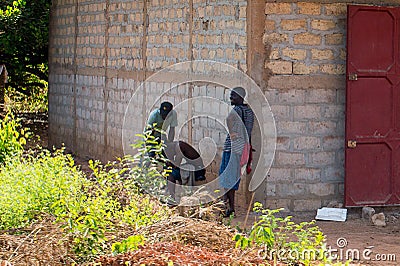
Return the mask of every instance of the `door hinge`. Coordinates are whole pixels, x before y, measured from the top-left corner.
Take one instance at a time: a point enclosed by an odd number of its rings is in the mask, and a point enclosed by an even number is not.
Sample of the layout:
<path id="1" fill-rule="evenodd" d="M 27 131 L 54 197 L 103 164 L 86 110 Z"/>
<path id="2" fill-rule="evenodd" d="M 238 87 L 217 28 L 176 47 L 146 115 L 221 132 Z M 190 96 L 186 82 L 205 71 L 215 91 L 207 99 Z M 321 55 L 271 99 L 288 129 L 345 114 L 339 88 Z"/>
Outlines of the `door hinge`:
<path id="1" fill-rule="evenodd" d="M 347 147 L 350 148 L 356 148 L 357 144 L 357 141 L 353 140 L 349 140 L 347 143 Z"/>
<path id="2" fill-rule="evenodd" d="M 357 74 L 355 73 L 350 73 L 348 76 L 348 80 L 352 81 L 356 81 L 358 78 Z"/>

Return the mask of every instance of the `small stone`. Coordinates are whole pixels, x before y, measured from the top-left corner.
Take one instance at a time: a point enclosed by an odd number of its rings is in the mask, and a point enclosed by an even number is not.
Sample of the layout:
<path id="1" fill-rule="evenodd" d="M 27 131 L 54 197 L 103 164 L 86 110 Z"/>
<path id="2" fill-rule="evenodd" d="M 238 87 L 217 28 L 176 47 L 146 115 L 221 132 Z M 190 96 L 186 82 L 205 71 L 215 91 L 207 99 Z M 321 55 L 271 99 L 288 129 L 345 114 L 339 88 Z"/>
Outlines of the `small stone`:
<path id="1" fill-rule="evenodd" d="M 395 215 L 392 215 L 388 217 L 389 222 L 393 223 L 397 223 L 398 219 Z"/>
<path id="2" fill-rule="evenodd" d="M 371 216 L 371 220 L 374 225 L 377 226 L 386 226 L 385 216 L 384 213 L 377 213 L 379 214 L 375 214 Z"/>
<path id="3" fill-rule="evenodd" d="M 362 218 L 367 220 L 371 220 L 371 217 L 375 214 L 375 210 L 373 208 L 369 207 L 363 207 L 362 210 Z"/>

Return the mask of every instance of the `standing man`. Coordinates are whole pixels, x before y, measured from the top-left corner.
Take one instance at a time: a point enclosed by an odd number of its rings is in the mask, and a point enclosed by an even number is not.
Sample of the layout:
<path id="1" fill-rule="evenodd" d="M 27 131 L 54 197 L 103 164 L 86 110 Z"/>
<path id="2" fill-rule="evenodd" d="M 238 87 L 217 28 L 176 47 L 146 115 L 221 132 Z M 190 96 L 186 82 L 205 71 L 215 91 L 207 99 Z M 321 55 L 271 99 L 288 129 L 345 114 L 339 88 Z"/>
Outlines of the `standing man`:
<path id="1" fill-rule="evenodd" d="M 173 107 L 172 103 L 166 101 L 161 103 L 160 108 L 152 111 L 149 116 L 147 123 L 147 130 L 151 130 L 151 134 L 159 144 L 162 140 L 167 143 L 173 141 L 175 136 L 175 128 L 178 124 L 177 119 L 177 114 Z M 169 127 L 169 131 L 166 137 L 162 132 L 166 132 Z"/>
<path id="2" fill-rule="evenodd" d="M 241 172 L 240 162 L 244 147 L 246 143 L 250 143 L 251 134 L 254 122 L 254 114 L 250 107 L 246 104 L 244 104 L 244 99 L 246 95 L 244 88 L 240 87 L 236 87 L 231 90 L 230 97 L 231 103 L 234 107 L 228 115 L 226 120 L 228 129 L 228 134 L 225 141 L 221 163 L 219 173 L 219 184 L 225 191 L 224 198 L 227 205 L 225 216 L 228 217 L 235 213 L 235 191 L 237 191 L 239 187 Z"/>

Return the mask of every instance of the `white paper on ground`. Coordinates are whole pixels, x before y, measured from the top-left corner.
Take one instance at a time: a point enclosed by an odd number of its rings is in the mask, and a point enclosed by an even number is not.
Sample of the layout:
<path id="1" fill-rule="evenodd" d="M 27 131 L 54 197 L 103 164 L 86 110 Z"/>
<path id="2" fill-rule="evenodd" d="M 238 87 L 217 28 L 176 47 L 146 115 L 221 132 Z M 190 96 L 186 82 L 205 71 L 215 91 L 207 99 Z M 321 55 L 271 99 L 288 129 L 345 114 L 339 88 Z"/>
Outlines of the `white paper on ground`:
<path id="1" fill-rule="evenodd" d="M 347 209 L 341 208 L 331 208 L 323 207 L 322 209 L 318 209 L 317 212 L 315 219 L 320 220 L 339 221 L 343 222 L 344 221 L 346 220 L 347 213 Z"/>

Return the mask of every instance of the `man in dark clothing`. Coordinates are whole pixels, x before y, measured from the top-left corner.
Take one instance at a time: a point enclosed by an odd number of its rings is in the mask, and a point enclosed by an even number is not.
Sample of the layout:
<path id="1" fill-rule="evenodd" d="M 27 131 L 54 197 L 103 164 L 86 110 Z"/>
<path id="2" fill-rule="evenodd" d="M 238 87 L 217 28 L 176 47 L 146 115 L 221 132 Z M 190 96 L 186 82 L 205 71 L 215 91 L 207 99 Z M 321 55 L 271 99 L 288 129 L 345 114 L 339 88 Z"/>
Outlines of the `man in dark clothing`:
<path id="1" fill-rule="evenodd" d="M 206 171 L 201 157 L 197 150 L 189 144 L 183 141 L 175 141 L 167 144 L 165 150 L 165 154 L 168 160 L 167 167 L 170 167 L 172 171 L 168 176 L 168 189 L 171 196 L 175 199 L 175 185 L 177 180 L 179 184 L 182 184 L 182 178 L 180 172 L 181 168 L 182 160 L 185 159 L 186 163 L 194 166 L 195 170 L 195 181 L 203 181 L 206 179 L 205 175 Z"/>

